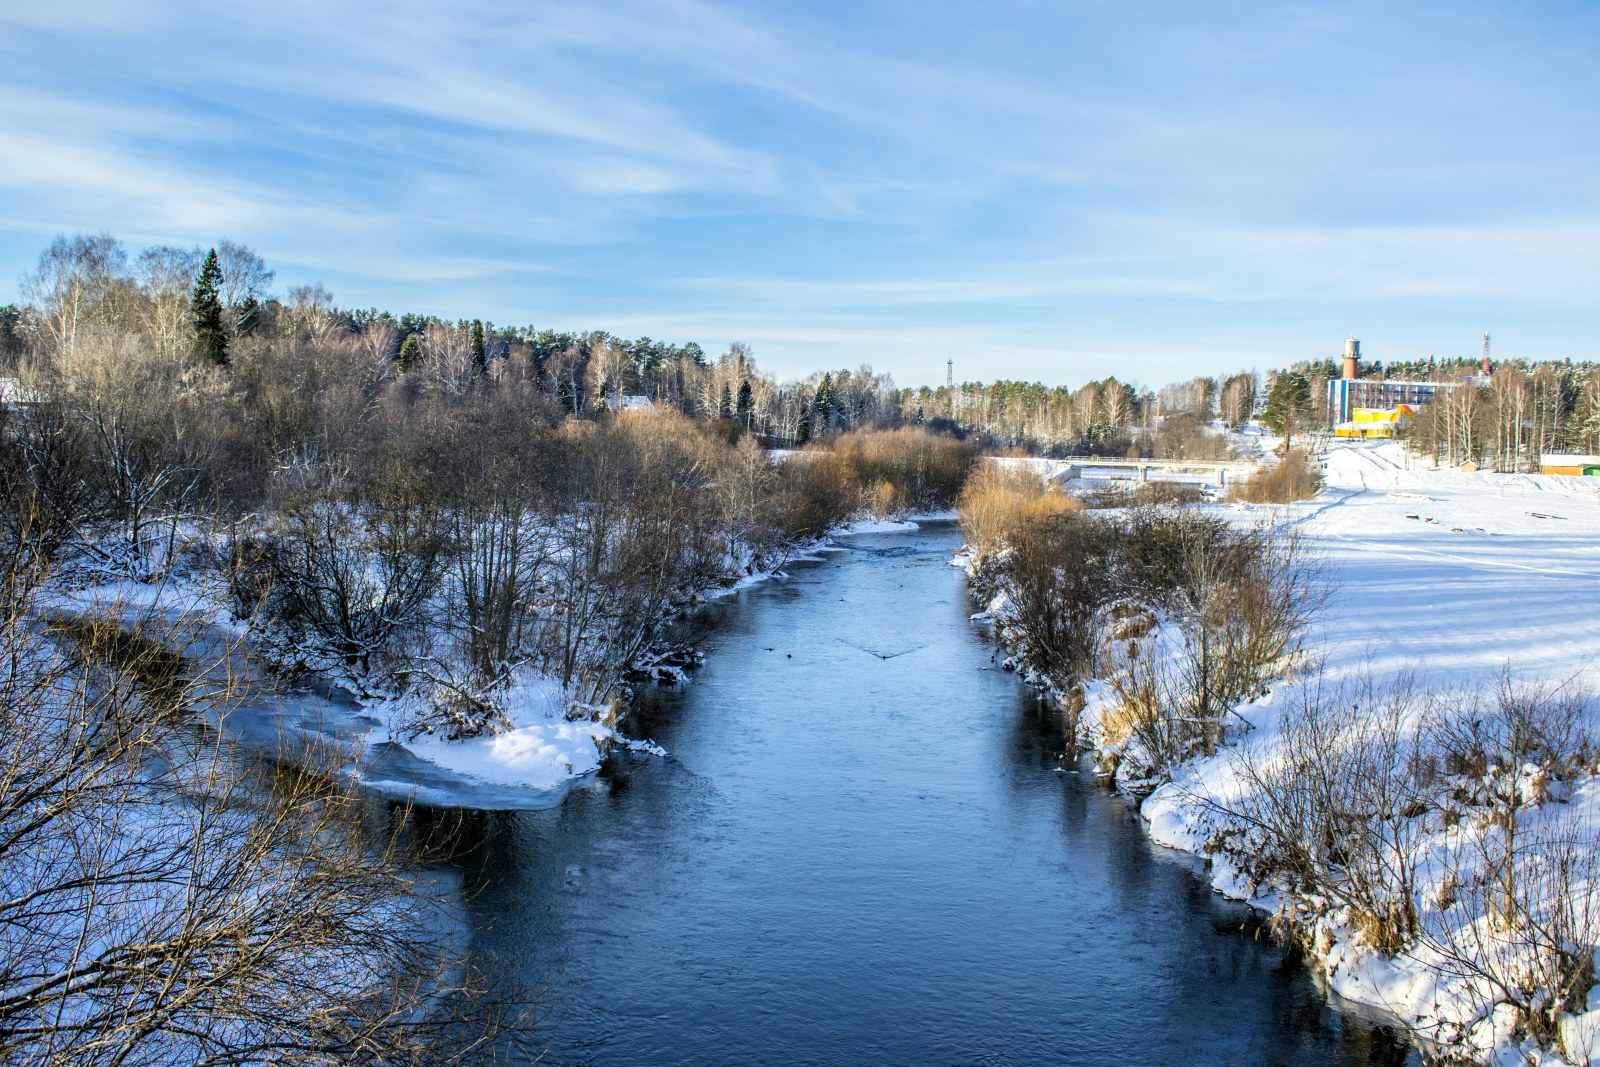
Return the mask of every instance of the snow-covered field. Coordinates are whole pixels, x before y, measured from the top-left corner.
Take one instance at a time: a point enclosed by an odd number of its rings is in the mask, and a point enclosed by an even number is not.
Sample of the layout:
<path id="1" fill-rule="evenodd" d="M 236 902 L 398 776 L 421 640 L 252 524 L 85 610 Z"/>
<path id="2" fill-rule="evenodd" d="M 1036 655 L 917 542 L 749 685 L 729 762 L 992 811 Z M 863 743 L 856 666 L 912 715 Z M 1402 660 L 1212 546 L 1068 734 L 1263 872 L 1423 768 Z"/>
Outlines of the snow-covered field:
<path id="1" fill-rule="evenodd" d="M 1327 488 L 1313 501 L 1281 508 L 1234 508 L 1275 513 L 1281 522 L 1296 524 L 1339 584 L 1308 645 L 1325 657 L 1324 684 L 1353 683 L 1366 676 L 1383 682 L 1410 670 L 1428 691 L 1489 690 L 1508 668 L 1519 683 L 1564 684 L 1567 692 L 1600 690 L 1600 479 L 1432 470 L 1392 442 L 1336 445 L 1327 457 Z M 1514 1033 L 1512 1013 L 1423 939 L 1391 959 L 1371 949 L 1333 912 L 1319 925 L 1319 950 L 1331 989 L 1348 999 L 1381 1007 L 1418 1030 L 1498 1064 L 1600 1062 L 1600 995 L 1590 989 L 1587 1011 L 1566 1018 L 1559 1039 L 1566 1053 L 1543 1050 Z M 1189 763 L 1145 801 L 1142 811 L 1157 842 L 1199 853 L 1219 825 L 1206 800 L 1239 796 L 1241 755 L 1265 764 L 1280 756 L 1280 720 L 1305 677 L 1240 710 L 1251 726 L 1218 755 Z M 1559 827 L 1585 841 L 1600 840 L 1600 779 L 1588 777 L 1564 784 L 1545 804 L 1522 811 L 1517 824 L 1526 836 Z M 1416 839 L 1422 881 L 1439 878 L 1447 855 L 1460 855 L 1462 841 L 1476 831 L 1469 822 L 1458 827 L 1434 813 L 1419 820 Z M 1427 905 L 1421 920 L 1441 936 L 1463 942 L 1486 936 L 1481 928 L 1466 929 L 1463 908 Z M 1211 867 L 1214 885 L 1272 909 L 1280 902 L 1269 887 L 1251 886 L 1225 861 Z M 1600 885 L 1588 880 L 1571 888 L 1585 907 L 1600 912 Z"/>
<path id="2" fill-rule="evenodd" d="M 1397 442 L 1338 445 L 1328 455 L 1327 488 L 1317 500 L 1288 510 L 1334 569 L 1344 589 L 1329 612 L 1321 640 L 1335 669 L 1353 668 L 1369 658 L 1381 672 L 1412 664 L 1451 679 L 1493 675 L 1509 661 L 1520 674 L 1585 675 L 1595 683 L 1600 677 L 1600 478 L 1435 471 L 1406 456 Z"/>

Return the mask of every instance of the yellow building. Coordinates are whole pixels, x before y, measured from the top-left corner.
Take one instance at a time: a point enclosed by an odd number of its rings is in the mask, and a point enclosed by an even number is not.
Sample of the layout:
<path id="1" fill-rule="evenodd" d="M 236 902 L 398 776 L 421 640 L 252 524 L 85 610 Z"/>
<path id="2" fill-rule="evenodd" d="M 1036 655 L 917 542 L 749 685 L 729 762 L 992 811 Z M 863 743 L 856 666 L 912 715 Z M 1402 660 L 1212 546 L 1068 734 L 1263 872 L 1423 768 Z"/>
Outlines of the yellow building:
<path id="1" fill-rule="evenodd" d="M 1357 408 L 1351 411 L 1351 420 L 1335 425 L 1334 436 L 1342 438 L 1375 439 L 1393 438 L 1408 423 L 1415 411 L 1410 405 L 1401 404 L 1393 408 Z"/>
<path id="2" fill-rule="evenodd" d="M 1600 476 L 1600 455 L 1569 454 L 1546 452 L 1541 457 L 1540 472 L 1544 474 L 1581 475 Z"/>

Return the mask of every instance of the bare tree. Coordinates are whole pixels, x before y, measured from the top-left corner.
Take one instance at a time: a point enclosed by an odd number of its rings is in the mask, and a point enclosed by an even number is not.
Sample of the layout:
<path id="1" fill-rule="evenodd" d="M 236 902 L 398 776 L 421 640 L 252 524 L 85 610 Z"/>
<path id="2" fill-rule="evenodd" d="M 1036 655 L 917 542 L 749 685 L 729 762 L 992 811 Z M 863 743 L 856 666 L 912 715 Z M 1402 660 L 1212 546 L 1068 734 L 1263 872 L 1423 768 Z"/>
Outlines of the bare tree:
<path id="1" fill-rule="evenodd" d="M 227 316 L 228 334 L 236 336 L 250 327 L 261 303 L 268 297 L 275 272 L 267 268 L 263 258 L 247 246 L 223 238 L 215 247 L 222 273 L 219 295 Z"/>
<path id="2" fill-rule="evenodd" d="M 423 491 L 417 472 L 394 465 L 362 493 L 342 493 L 335 484 L 295 493 L 282 504 L 281 518 L 258 542 L 238 545 L 234 554 L 245 564 L 255 555 L 262 563 L 258 579 L 241 587 L 241 610 L 251 611 L 261 602 L 287 631 L 289 642 L 278 650 L 286 665 L 328 671 L 363 693 L 372 691 L 375 671 L 395 669 L 383 660 L 399 636 L 420 622 L 420 612 L 437 587 L 444 547 L 437 499 Z"/>
<path id="3" fill-rule="evenodd" d="M 77 345 L 81 329 L 99 301 L 105 296 L 113 282 L 123 274 L 127 256 L 119 241 L 106 232 L 95 235 L 57 236 L 41 255 L 36 269 L 21 280 L 22 294 L 37 310 L 48 329 L 51 343 L 56 353 L 71 354 Z"/>
<path id="4" fill-rule="evenodd" d="M 192 328 L 189 318 L 189 299 L 202 258 L 199 249 L 162 245 L 144 249 L 136 263 L 136 277 L 146 296 L 143 318 L 145 329 L 157 351 L 166 359 L 175 359 L 190 348 Z"/>

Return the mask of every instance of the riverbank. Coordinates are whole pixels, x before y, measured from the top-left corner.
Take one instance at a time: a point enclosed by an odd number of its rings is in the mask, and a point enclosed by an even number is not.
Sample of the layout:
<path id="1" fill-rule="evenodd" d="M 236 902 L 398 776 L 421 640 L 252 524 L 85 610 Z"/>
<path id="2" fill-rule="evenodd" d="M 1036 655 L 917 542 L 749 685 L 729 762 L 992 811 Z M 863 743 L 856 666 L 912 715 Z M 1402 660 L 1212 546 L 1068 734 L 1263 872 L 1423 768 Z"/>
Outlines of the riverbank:
<path id="1" fill-rule="evenodd" d="M 1544 691 L 1547 706 L 1586 698 L 1574 729 L 1593 739 L 1600 624 L 1600 495 L 1582 480 L 1422 470 L 1391 444 L 1335 448 L 1328 458 L 1327 487 L 1313 502 L 1279 507 L 1210 507 L 1238 524 L 1266 521 L 1297 532 L 1337 587 L 1305 644 L 1311 654 L 1264 695 L 1232 710 L 1221 750 L 1181 764 L 1139 806 L 1154 841 L 1210 858 L 1209 877 L 1217 891 L 1275 914 L 1308 950 L 1334 993 L 1390 1013 L 1427 1041 L 1489 1063 L 1588 1063 L 1600 1056 L 1600 1005 L 1593 990 L 1592 950 L 1600 928 L 1600 878 L 1580 853 L 1600 841 L 1600 781 L 1586 739 L 1560 755 L 1527 752 L 1509 768 L 1496 768 L 1492 752 L 1476 770 L 1443 766 L 1427 781 L 1409 779 L 1396 766 L 1387 780 L 1412 799 L 1379 826 L 1371 859 L 1379 889 L 1395 871 L 1407 884 L 1387 896 L 1403 919 L 1398 943 L 1349 902 L 1355 893 L 1306 892 L 1291 873 L 1252 862 L 1251 850 L 1269 851 L 1272 834 L 1244 825 L 1243 813 L 1266 810 L 1290 778 L 1335 766 L 1367 774 L 1376 764 L 1317 759 L 1303 751 L 1309 712 L 1334 693 L 1358 694 L 1320 727 L 1329 748 L 1343 754 L 1385 737 L 1397 753 L 1422 731 L 1495 717 L 1496 688 L 1509 676 L 1511 696 Z M 1117 704 L 1104 684 L 1086 685 L 1083 728 L 1090 743 L 1102 742 Z M 1494 886 L 1516 880 L 1519 915 L 1507 925 L 1485 902 Z M 1549 992 L 1564 939 L 1576 944 L 1576 967 Z M 1339 878 L 1354 878 L 1353 859 L 1317 861 L 1314 842 L 1307 859 Z M 1545 948 L 1539 938 L 1557 927 L 1567 932 Z M 1533 1010 L 1561 1017 L 1547 1030 Z M 1564 995 L 1567 1011 L 1552 1010 L 1556 995 Z M 1495 815 L 1496 797 L 1510 814 Z"/>
<path id="2" fill-rule="evenodd" d="M 193 655 L 212 661 L 251 694 L 216 712 L 217 726 L 267 752 L 292 752 L 296 745 L 332 746 L 345 753 L 351 778 L 380 794 L 438 805 L 491 809 L 543 808 L 559 804 L 571 788 L 593 778 L 614 752 L 662 758 L 666 750 L 649 740 L 630 737 L 618 727 L 624 709 L 607 705 L 578 705 L 556 678 L 522 675 L 504 693 L 505 726 L 495 733 L 460 741 L 402 729 L 402 724 L 419 719 L 416 694 L 361 696 L 332 679 L 311 677 L 289 687 L 262 670 L 249 623 L 233 617 L 227 593 L 215 575 L 186 570 L 156 582 L 111 582 L 52 593 L 52 612 L 76 616 L 111 615 L 131 624 L 158 624 Z M 788 575 L 785 568 L 839 550 L 834 540 L 918 529 L 918 522 L 951 520 L 953 512 L 851 520 L 762 564 L 751 560 L 730 580 L 686 594 L 671 610 L 674 617 Z M 640 668 L 636 687 L 688 682 L 685 667 L 699 654 L 674 653 L 671 666 L 661 667 L 659 650 L 652 649 L 650 668 Z"/>

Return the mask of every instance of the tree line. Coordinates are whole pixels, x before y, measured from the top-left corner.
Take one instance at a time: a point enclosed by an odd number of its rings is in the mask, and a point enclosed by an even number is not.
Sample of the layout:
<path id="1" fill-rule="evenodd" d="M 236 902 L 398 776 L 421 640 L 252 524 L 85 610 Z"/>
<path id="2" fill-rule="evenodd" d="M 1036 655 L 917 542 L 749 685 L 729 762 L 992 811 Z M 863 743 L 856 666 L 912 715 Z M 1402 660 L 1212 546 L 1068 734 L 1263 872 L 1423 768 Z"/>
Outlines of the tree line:
<path id="1" fill-rule="evenodd" d="M 819 370 L 797 380 L 781 381 L 760 369 L 749 346 L 736 342 L 714 359 L 696 343 L 620 337 L 602 330 L 570 331 L 377 310 L 340 308 L 321 285 L 292 287 L 281 297 L 272 294 L 275 273 L 251 248 L 225 239 L 209 250 L 161 245 L 131 255 L 113 236 L 100 234 L 57 237 L 22 284 L 23 305 L 0 308 L 0 367 L 15 368 L 75 352 L 80 344 L 113 335 L 170 360 L 235 368 L 235 376 L 258 372 L 261 351 L 297 334 L 301 346 L 358 351 L 372 376 L 404 384 L 411 392 L 462 395 L 500 385 L 540 395 L 565 414 L 590 417 L 646 399 L 653 406 L 716 424 L 726 433 L 752 432 L 767 446 L 801 446 L 851 431 L 919 426 L 997 449 L 1019 448 L 1042 454 L 1160 454 L 1157 426 L 1177 417 L 1169 438 L 1198 439 L 1187 421 L 1241 423 L 1252 414 L 1256 382 L 1252 373 L 1195 381 L 1151 392 L 1110 377 L 1073 388 L 1010 380 L 903 389 L 868 366 Z"/>

